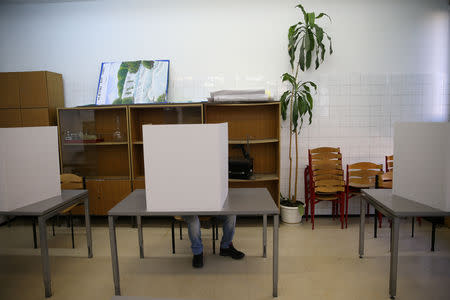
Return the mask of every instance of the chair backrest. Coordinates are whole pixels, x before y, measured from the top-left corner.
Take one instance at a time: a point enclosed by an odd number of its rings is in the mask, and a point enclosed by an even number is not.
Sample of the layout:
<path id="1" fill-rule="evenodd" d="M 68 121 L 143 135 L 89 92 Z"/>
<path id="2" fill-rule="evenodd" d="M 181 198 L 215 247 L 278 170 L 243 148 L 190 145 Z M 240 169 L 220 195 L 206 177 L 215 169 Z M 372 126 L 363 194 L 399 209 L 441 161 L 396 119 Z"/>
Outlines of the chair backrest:
<path id="1" fill-rule="evenodd" d="M 392 189 L 393 181 L 393 171 L 390 171 L 385 173 L 375 176 L 377 177 L 376 185 L 376 188 L 379 188 Z"/>
<path id="2" fill-rule="evenodd" d="M 347 186 L 359 188 L 370 188 L 376 186 L 376 176 L 383 174 L 383 164 L 377 164 L 369 162 L 360 162 L 356 163 L 347 165 L 347 180 L 346 182 Z"/>
<path id="3" fill-rule="evenodd" d="M 311 188 L 317 193 L 330 193 L 343 192 L 345 184 L 344 182 L 342 166 L 342 155 L 340 152 L 340 148 L 322 147 L 308 150 L 310 174 L 312 175 L 312 181 Z"/>
<path id="4" fill-rule="evenodd" d="M 394 156 L 392 155 L 388 156 L 385 156 L 386 170 L 386 172 L 392 171 L 393 170 L 394 162 Z"/>
<path id="5" fill-rule="evenodd" d="M 64 190 L 71 189 L 84 189 L 85 184 L 84 183 L 84 179 L 81 177 L 74 174 L 70 174 L 66 173 L 67 174 L 62 174 L 60 175 L 61 183 L 61 189 L 66 189 Z"/>

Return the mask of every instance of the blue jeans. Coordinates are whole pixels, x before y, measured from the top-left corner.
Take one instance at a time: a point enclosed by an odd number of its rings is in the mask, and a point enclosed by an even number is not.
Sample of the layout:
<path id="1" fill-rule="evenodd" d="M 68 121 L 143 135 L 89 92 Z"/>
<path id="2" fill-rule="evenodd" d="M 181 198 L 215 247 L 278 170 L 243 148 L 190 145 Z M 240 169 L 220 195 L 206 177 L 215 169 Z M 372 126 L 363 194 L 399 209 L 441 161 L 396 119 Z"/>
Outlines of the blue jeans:
<path id="1" fill-rule="evenodd" d="M 183 216 L 183 218 L 188 225 L 188 230 L 189 236 L 191 243 L 191 248 L 194 255 L 202 254 L 203 248 L 201 237 L 200 222 L 198 216 Z M 229 248 L 234 236 L 236 220 L 236 215 L 228 215 L 226 216 L 217 216 L 218 221 L 223 223 L 223 234 L 220 245 L 220 248 Z"/>

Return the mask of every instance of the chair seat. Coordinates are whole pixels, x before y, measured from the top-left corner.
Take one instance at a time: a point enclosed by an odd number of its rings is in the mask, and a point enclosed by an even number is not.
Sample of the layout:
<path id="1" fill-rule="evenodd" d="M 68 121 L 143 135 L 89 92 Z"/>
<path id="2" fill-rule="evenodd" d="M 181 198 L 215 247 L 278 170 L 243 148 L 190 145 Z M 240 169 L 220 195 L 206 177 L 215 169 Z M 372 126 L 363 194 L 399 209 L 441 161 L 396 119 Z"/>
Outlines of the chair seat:
<path id="1" fill-rule="evenodd" d="M 322 201 L 331 201 L 339 199 L 337 194 L 326 194 L 316 193 L 316 199 Z"/>
<path id="2" fill-rule="evenodd" d="M 353 184 L 349 184 L 349 187 L 358 189 L 369 188 L 373 188 L 376 186 L 373 184 L 361 184 L 351 183 Z"/>

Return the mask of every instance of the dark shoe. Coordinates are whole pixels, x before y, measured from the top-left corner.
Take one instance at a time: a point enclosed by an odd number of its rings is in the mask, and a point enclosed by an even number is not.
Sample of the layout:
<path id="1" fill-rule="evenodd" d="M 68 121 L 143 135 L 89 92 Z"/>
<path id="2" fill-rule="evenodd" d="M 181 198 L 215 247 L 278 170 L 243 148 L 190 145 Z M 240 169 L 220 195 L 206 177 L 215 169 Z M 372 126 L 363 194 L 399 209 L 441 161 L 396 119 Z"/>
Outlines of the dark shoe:
<path id="1" fill-rule="evenodd" d="M 193 256 L 193 259 L 192 264 L 194 268 L 202 268 L 203 266 L 203 253 L 196 255 Z"/>
<path id="2" fill-rule="evenodd" d="M 244 253 L 234 248 L 233 244 L 230 244 L 229 248 L 220 248 L 220 256 L 229 256 L 233 259 L 242 259 L 245 255 Z"/>

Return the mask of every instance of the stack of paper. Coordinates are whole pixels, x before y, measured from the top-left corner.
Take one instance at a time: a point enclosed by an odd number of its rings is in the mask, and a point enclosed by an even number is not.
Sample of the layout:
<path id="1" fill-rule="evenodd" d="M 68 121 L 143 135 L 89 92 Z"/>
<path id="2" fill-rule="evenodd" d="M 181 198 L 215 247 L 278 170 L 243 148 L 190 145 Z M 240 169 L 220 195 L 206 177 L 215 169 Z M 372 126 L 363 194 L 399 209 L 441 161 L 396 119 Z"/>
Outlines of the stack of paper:
<path id="1" fill-rule="evenodd" d="M 223 90 L 212 92 L 210 93 L 211 97 L 207 99 L 211 102 L 228 102 L 241 101 L 239 102 L 246 101 L 266 101 L 271 100 L 270 95 L 268 95 L 264 89 L 248 89 L 244 90 Z"/>

